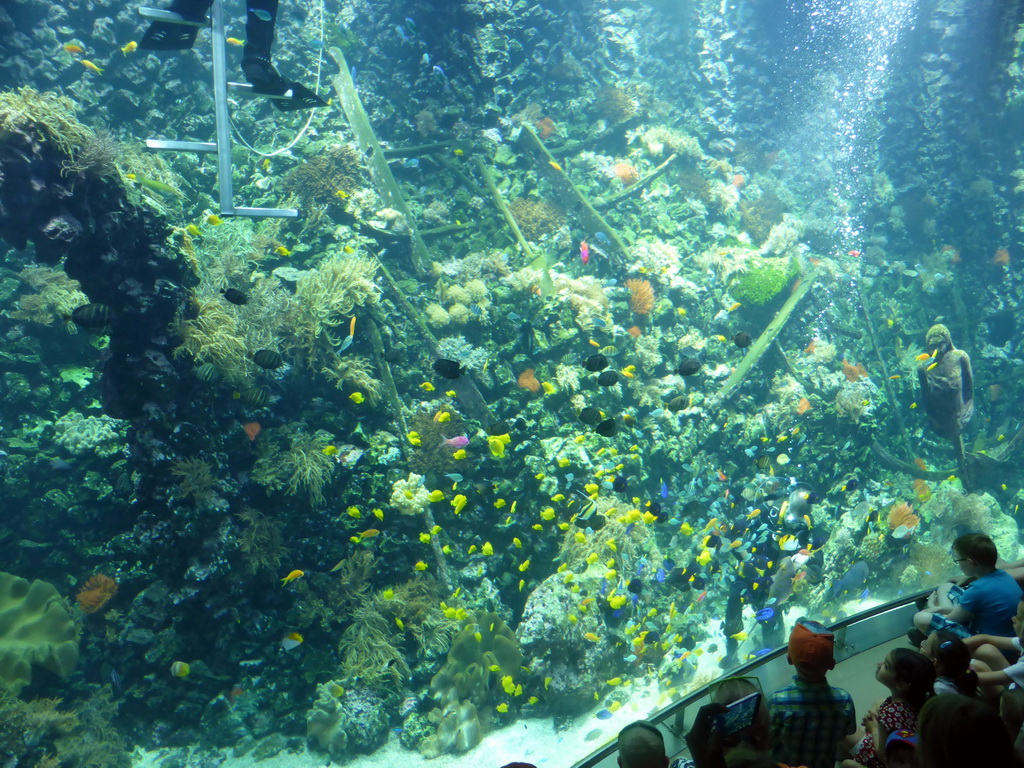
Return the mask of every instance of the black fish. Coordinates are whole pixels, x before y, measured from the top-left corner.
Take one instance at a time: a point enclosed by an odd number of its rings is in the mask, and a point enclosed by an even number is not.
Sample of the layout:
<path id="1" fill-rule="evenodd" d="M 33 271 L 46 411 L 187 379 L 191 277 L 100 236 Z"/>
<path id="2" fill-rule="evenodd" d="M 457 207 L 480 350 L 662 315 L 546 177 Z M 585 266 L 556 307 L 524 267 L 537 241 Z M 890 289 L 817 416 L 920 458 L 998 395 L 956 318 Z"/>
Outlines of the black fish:
<path id="1" fill-rule="evenodd" d="M 859 482 L 855 477 L 844 484 L 842 488 L 843 491 L 849 492 L 853 491 L 857 489 L 859 485 Z"/>
<path id="2" fill-rule="evenodd" d="M 647 504 L 647 508 L 650 513 L 657 518 L 661 516 L 662 507 L 660 503 L 653 501 L 649 501 Z"/>
<path id="3" fill-rule="evenodd" d="M 271 370 L 279 368 L 285 363 L 281 354 L 274 350 L 264 349 L 258 351 L 253 354 L 253 361 L 259 366 L 265 369 Z"/>
<path id="4" fill-rule="evenodd" d="M 638 594 L 642 591 L 643 585 L 642 581 L 638 578 L 632 578 L 627 584 L 627 590 L 634 594 Z"/>
<path id="5" fill-rule="evenodd" d="M 505 421 L 497 421 L 488 426 L 487 429 L 488 434 L 492 436 L 498 436 L 510 433 L 511 426 Z"/>
<path id="6" fill-rule="evenodd" d="M 71 314 L 71 319 L 75 324 L 88 329 L 100 329 L 109 325 L 111 314 L 110 308 L 107 305 L 99 303 L 91 303 L 76 308 Z"/>
<path id="7" fill-rule="evenodd" d="M 194 369 L 194 373 L 199 380 L 206 383 L 210 383 L 216 381 L 220 375 L 219 371 L 213 363 L 208 362 L 198 366 Z"/>
<path id="8" fill-rule="evenodd" d="M 248 295 L 242 291 L 232 288 L 228 288 L 222 291 L 224 298 L 231 303 L 240 306 L 245 305 L 248 301 Z"/>
<path id="9" fill-rule="evenodd" d="M 616 385 L 619 381 L 619 375 L 617 372 L 608 370 L 601 373 L 596 381 L 600 386 L 609 387 Z"/>
<path id="10" fill-rule="evenodd" d="M 608 366 L 609 362 L 605 355 L 598 353 L 587 358 L 584 362 L 585 369 L 592 372 L 596 372 L 604 370 Z"/>
<path id="11" fill-rule="evenodd" d="M 613 490 L 618 493 L 625 493 L 628 488 L 628 480 L 624 477 L 619 476 L 614 479 L 613 484 Z"/>
<path id="12" fill-rule="evenodd" d="M 676 370 L 676 373 L 681 376 L 690 376 L 699 372 L 703 364 L 698 359 L 691 357 L 686 357 L 681 360 Z"/>
<path id="13" fill-rule="evenodd" d="M 533 356 L 536 350 L 536 339 L 533 326 L 529 322 L 525 321 L 519 326 L 518 333 L 518 342 L 525 355 L 529 357 Z"/>
<path id="14" fill-rule="evenodd" d="M 522 431 L 526 429 L 528 424 L 524 418 L 518 417 L 511 425 L 517 430 Z"/>
<path id="15" fill-rule="evenodd" d="M 397 348 L 388 348 L 383 355 L 383 359 L 390 364 L 394 364 L 402 362 L 405 357 L 403 351 Z"/>
<path id="16" fill-rule="evenodd" d="M 614 418 L 609 418 L 597 424 L 595 428 L 595 432 L 600 435 L 606 437 L 614 436 L 617 432 L 617 426 Z"/>
<path id="17" fill-rule="evenodd" d="M 452 360 L 442 358 L 435 361 L 432 366 L 433 370 L 439 375 L 446 379 L 455 380 L 461 376 L 464 370 L 461 364 Z"/>
<path id="18" fill-rule="evenodd" d="M 259 387 L 250 387 L 240 392 L 238 398 L 245 404 L 256 407 L 261 407 L 266 405 L 269 401 L 269 394 L 267 390 Z"/>
<path id="19" fill-rule="evenodd" d="M 752 338 L 750 334 L 744 331 L 740 331 L 734 335 L 733 342 L 737 347 L 743 349 L 749 347 L 752 342 Z"/>
<path id="20" fill-rule="evenodd" d="M 666 402 L 666 405 L 669 410 L 673 412 L 677 412 L 685 409 L 689 407 L 690 401 L 689 397 L 684 395 L 679 395 Z"/>
<path id="21" fill-rule="evenodd" d="M 580 411 L 579 416 L 580 421 L 587 425 L 593 426 L 602 420 L 602 415 L 599 409 L 592 407 L 585 407 Z"/>

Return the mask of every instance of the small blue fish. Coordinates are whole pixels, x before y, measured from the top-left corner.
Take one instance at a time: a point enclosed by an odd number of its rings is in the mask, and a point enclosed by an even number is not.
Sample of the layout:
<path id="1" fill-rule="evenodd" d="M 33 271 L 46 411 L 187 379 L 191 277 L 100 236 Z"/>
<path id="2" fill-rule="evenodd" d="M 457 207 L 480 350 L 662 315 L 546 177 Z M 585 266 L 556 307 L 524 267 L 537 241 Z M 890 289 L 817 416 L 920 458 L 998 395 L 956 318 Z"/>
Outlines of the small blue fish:
<path id="1" fill-rule="evenodd" d="M 599 591 L 600 596 L 604 596 L 606 594 L 608 585 L 608 581 L 605 577 L 602 581 Z"/>
<path id="2" fill-rule="evenodd" d="M 396 25 L 395 29 L 397 33 L 403 42 L 410 42 L 412 38 L 407 34 L 401 25 Z"/>
<path id="3" fill-rule="evenodd" d="M 634 607 L 638 604 L 639 600 L 639 595 L 637 594 L 632 594 L 630 600 Z"/>
<path id="4" fill-rule="evenodd" d="M 248 11 L 261 21 L 268 22 L 273 21 L 273 16 L 269 11 L 262 9 L 249 8 Z"/>
<path id="5" fill-rule="evenodd" d="M 644 569 L 648 565 L 646 558 L 642 557 L 638 560 L 637 575 L 641 575 Z M 629 530 L 627 526 L 627 534 Z M 635 525 L 634 523 L 630 525 Z"/>
<path id="6" fill-rule="evenodd" d="M 630 655 L 623 657 L 623 660 L 628 663 L 632 663 L 632 662 L 636 661 L 637 657 L 635 654 L 630 654 Z"/>
<path id="7" fill-rule="evenodd" d="M 655 574 L 655 580 L 660 583 L 664 582 L 666 577 L 666 573 L 664 568 L 659 568 Z"/>
<path id="8" fill-rule="evenodd" d="M 462 482 L 464 478 L 461 474 L 457 473 L 449 473 L 444 476 L 456 483 Z"/>
<path id="9" fill-rule="evenodd" d="M 626 528 L 624 532 L 626 536 L 627 535 L 632 531 L 636 524 L 634 523 L 630 523 Z"/>
<path id="10" fill-rule="evenodd" d="M 775 614 L 774 608 L 767 607 L 760 610 L 755 613 L 755 619 L 759 621 L 767 621 L 773 618 Z"/>
<path id="11" fill-rule="evenodd" d="M 769 653 L 774 649 L 771 648 L 765 648 L 754 652 L 752 655 L 756 657 L 760 657 L 765 655 Z"/>
<path id="12" fill-rule="evenodd" d="M 603 720 L 607 720 L 613 717 L 613 713 L 607 709 L 603 709 L 595 714 L 597 719 Z"/>
<path id="13" fill-rule="evenodd" d="M 662 499 L 667 499 L 669 495 L 669 491 L 667 483 L 662 479 L 660 489 L 660 495 Z"/>
<path id="14" fill-rule="evenodd" d="M 607 323 L 602 319 L 596 316 L 593 320 L 593 325 L 599 328 L 603 328 L 607 327 Z"/>
<path id="15" fill-rule="evenodd" d="M 676 566 L 675 561 L 666 557 L 663 561 L 663 566 L 666 571 L 672 571 Z"/>
<path id="16" fill-rule="evenodd" d="M 412 34 L 414 35 L 418 33 L 417 27 L 414 21 L 409 17 L 405 17 L 405 21 L 406 25 Z"/>
<path id="17" fill-rule="evenodd" d="M 610 242 L 608 236 L 602 231 L 596 231 L 595 234 L 595 238 L 599 241 L 606 244 Z"/>

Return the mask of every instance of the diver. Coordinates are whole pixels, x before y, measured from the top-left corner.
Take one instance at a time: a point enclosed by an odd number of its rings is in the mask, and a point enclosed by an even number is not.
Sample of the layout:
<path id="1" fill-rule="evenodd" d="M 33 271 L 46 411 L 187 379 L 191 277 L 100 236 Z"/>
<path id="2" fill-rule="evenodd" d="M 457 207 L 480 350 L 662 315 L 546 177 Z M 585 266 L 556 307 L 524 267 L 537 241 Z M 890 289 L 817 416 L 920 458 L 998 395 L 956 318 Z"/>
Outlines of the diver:
<path id="1" fill-rule="evenodd" d="M 326 106 L 326 102 L 311 90 L 298 83 L 287 81 L 271 63 L 271 49 L 273 42 L 278 5 L 278 0 L 247 0 L 246 39 L 241 65 L 244 75 L 257 94 L 278 97 L 271 100 L 279 110 L 288 111 Z M 159 20 L 152 22 L 139 43 L 139 48 L 153 50 L 187 50 L 193 46 L 200 27 Z M 189 21 L 204 22 L 213 0 L 172 0 L 169 11 Z"/>
<path id="2" fill-rule="evenodd" d="M 935 324 L 927 331 L 925 348 L 929 357 L 921 362 L 917 371 L 925 411 L 932 430 L 936 435 L 951 440 L 955 448 L 962 481 L 966 490 L 970 491 L 970 481 L 965 460 L 962 438 L 962 432 L 973 415 L 973 377 L 970 359 L 967 353 L 954 347 L 947 327 L 941 324 Z"/>

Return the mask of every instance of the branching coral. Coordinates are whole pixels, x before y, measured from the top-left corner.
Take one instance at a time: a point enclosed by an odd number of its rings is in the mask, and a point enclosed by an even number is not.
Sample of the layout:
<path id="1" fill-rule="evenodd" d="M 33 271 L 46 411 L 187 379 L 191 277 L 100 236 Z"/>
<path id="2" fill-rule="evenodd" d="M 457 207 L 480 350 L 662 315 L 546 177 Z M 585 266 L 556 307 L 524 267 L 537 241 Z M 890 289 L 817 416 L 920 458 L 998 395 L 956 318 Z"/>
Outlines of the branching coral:
<path id="1" fill-rule="evenodd" d="M 888 522 L 890 529 L 895 530 L 901 526 L 911 530 L 915 529 L 920 522 L 920 518 L 913 513 L 913 506 L 905 502 L 901 501 L 895 503 L 890 507 L 888 515 Z"/>
<path id="2" fill-rule="evenodd" d="M 540 240 L 544 235 L 553 235 L 566 224 L 566 216 L 564 211 L 556 205 L 548 201 L 531 198 L 515 198 L 509 205 L 510 210 L 523 235 L 527 240 L 534 241 Z"/>
<path id="3" fill-rule="evenodd" d="M 437 407 L 429 405 L 416 411 L 409 421 L 410 430 L 417 432 L 420 437 L 420 445 L 416 446 L 409 459 L 409 465 L 413 470 L 423 473 L 433 472 L 442 473 L 452 471 L 458 464 L 458 460 L 454 459 L 453 454 L 457 450 L 446 443 L 447 439 L 468 434 L 467 426 L 461 414 L 449 407 L 444 410 L 450 414 L 447 421 L 440 421 L 436 418 L 438 411 Z"/>
<path id="4" fill-rule="evenodd" d="M 269 517 L 255 508 L 246 506 L 238 514 L 238 518 L 247 525 L 238 538 L 239 547 L 245 559 L 248 571 L 253 574 L 261 570 L 276 570 L 289 550 L 284 546 L 281 533 L 284 525 L 282 521 Z"/>
<path id="5" fill-rule="evenodd" d="M 305 348 L 311 364 L 323 354 L 322 345 L 337 347 L 344 338 L 334 331 L 341 326 L 348 328 L 349 320 L 355 308 L 379 303 L 381 291 L 372 281 L 379 264 L 375 259 L 357 255 L 340 254 L 326 258 L 313 270 L 303 275 L 297 282 L 296 291 L 298 306 L 292 321 L 292 330 Z"/>
<path id="6" fill-rule="evenodd" d="M 294 495 L 303 490 L 308 492 L 312 505 L 318 506 L 324 503 L 323 487 L 329 482 L 332 472 L 336 465 L 332 458 L 324 454 L 323 450 L 331 441 L 331 436 L 327 432 L 319 431 L 312 436 L 300 434 L 291 441 L 290 448 L 283 458 L 283 470 L 290 475 L 287 481 L 287 493 Z"/>
<path id="7" fill-rule="evenodd" d="M 364 393 L 370 402 L 374 404 L 378 402 L 383 392 L 383 383 L 374 376 L 373 364 L 366 356 L 353 355 L 339 356 L 334 354 L 331 366 L 322 369 L 322 373 L 329 379 L 334 381 L 339 389 L 349 388 Z"/>
<path id="8" fill-rule="evenodd" d="M 653 289 L 649 281 L 642 279 L 626 279 L 625 285 L 629 292 L 628 302 L 631 309 L 635 314 L 645 315 L 649 314 L 654 308 L 655 300 Z"/>
<path id="9" fill-rule="evenodd" d="M 81 291 L 79 282 L 70 278 L 59 268 L 37 266 L 24 268 L 17 276 L 35 289 L 38 293 L 22 296 L 18 301 L 18 310 L 11 312 L 11 318 L 49 325 L 59 319 L 64 321 L 65 328 L 72 333 L 77 332 L 77 326 L 67 321 L 75 309 L 88 303 L 88 297 Z"/>
<path id="10" fill-rule="evenodd" d="M 101 610 L 117 594 L 118 588 L 116 581 L 102 574 L 96 574 L 88 579 L 77 594 L 76 600 L 83 613 L 95 613 Z"/>
<path id="11" fill-rule="evenodd" d="M 199 506 L 212 498 L 216 481 L 213 464 L 197 457 L 172 462 L 170 473 L 179 479 L 177 485 L 177 492 L 183 496 L 191 496 L 194 505 Z"/>
<path id="12" fill-rule="evenodd" d="M 39 140 L 54 142 L 61 151 L 70 157 L 92 134 L 91 130 L 79 122 L 75 115 L 75 106 L 71 99 L 52 93 L 42 93 L 26 86 L 17 90 L 0 93 L 0 131 L 23 133 Z"/>
<path id="13" fill-rule="evenodd" d="M 285 192 L 292 193 L 305 204 L 312 203 L 326 203 L 336 199 L 336 193 L 340 191 L 350 196 L 361 187 L 364 173 L 362 161 L 358 152 L 350 146 L 340 144 L 313 156 L 304 163 L 286 174 L 282 182 L 282 188 Z"/>
<path id="14" fill-rule="evenodd" d="M 71 160 L 65 163 L 64 172 L 69 173 L 81 173 L 96 178 L 116 176 L 120 173 L 118 164 L 123 154 L 123 148 L 121 144 L 113 134 L 105 130 L 100 130 L 87 136 Z"/>
<path id="15" fill-rule="evenodd" d="M 235 384 L 250 384 L 249 371 L 250 363 L 247 357 L 247 350 L 237 314 L 227 308 L 223 298 L 211 297 L 199 302 L 194 316 L 190 319 L 178 318 L 175 329 L 182 342 L 175 353 L 187 353 L 197 365 L 212 363 L 226 380 Z"/>

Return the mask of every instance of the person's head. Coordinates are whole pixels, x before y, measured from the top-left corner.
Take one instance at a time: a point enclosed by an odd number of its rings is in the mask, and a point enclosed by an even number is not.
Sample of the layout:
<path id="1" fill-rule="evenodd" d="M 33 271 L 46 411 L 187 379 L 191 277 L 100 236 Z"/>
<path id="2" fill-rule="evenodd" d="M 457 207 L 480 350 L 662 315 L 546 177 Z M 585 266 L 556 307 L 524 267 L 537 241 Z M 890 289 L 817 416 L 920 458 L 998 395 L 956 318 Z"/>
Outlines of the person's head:
<path id="1" fill-rule="evenodd" d="M 917 741 L 915 734 L 907 729 L 891 732 L 886 741 L 885 748 L 885 760 L 886 768 L 913 768 Z"/>
<path id="2" fill-rule="evenodd" d="M 889 652 L 884 659 L 876 665 L 876 679 L 890 690 L 893 696 L 907 704 L 912 709 L 918 712 L 932 692 L 936 675 L 934 665 L 922 654 L 907 648 L 896 648 Z"/>
<path id="3" fill-rule="evenodd" d="M 622 768 L 666 768 L 669 762 L 666 753 L 664 739 L 660 731 L 652 724 L 641 719 L 626 726 L 618 733 L 618 765 Z"/>
<path id="4" fill-rule="evenodd" d="M 748 727 L 724 739 L 725 748 L 746 745 L 755 750 L 769 750 L 771 746 L 771 719 L 765 698 L 762 696 L 752 724 Z M 726 678 L 712 688 L 711 700 L 718 704 L 728 705 L 754 693 L 761 693 L 760 684 L 751 679 L 742 677 Z"/>
<path id="5" fill-rule="evenodd" d="M 925 347 L 929 353 L 936 356 L 940 356 L 953 349 L 951 335 L 947 327 L 942 324 L 935 324 L 926 332 L 926 342 Z"/>
<path id="6" fill-rule="evenodd" d="M 933 662 L 937 677 L 951 678 L 961 693 L 971 696 L 977 694 L 978 677 L 971 668 L 971 654 L 965 643 L 956 634 L 943 630 L 931 633 L 921 646 L 921 653 Z"/>
<path id="7" fill-rule="evenodd" d="M 835 667 L 834 650 L 834 635 L 820 623 L 805 619 L 798 620 L 790 634 L 788 646 L 788 660 L 795 668 L 800 678 L 807 681 L 817 681 L 824 680 L 828 671 Z"/>
<path id="8" fill-rule="evenodd" d="M 915 756 L 916 765 L 920 768 L 963 768 L 970 765 L 985 766 L 1014 766 L 1012 740 L 996 710 L 979 700 L 955 694 L 932 697 L 922 709 L 917 720 L 917 746 Z"/>
<path id="9" fill-rule="evenodd" d="M 998 557 L 997 549 L 992 539 L 988 535 L 979 533 L 970 533 L 959 536 L 953 543 L 952 550 L 954 559 L 965 573 L 970 575 L 976 572 L 986 573 L 992 571 L 995 567 Z"/>
<path id="10" fill-rule="evenodd" d="M 1018 605 L 1016 613 L 1012 620 L 1012 624 L 1018 638 L 1024 643 L 1024 597 L 1021 601 Z"/>

